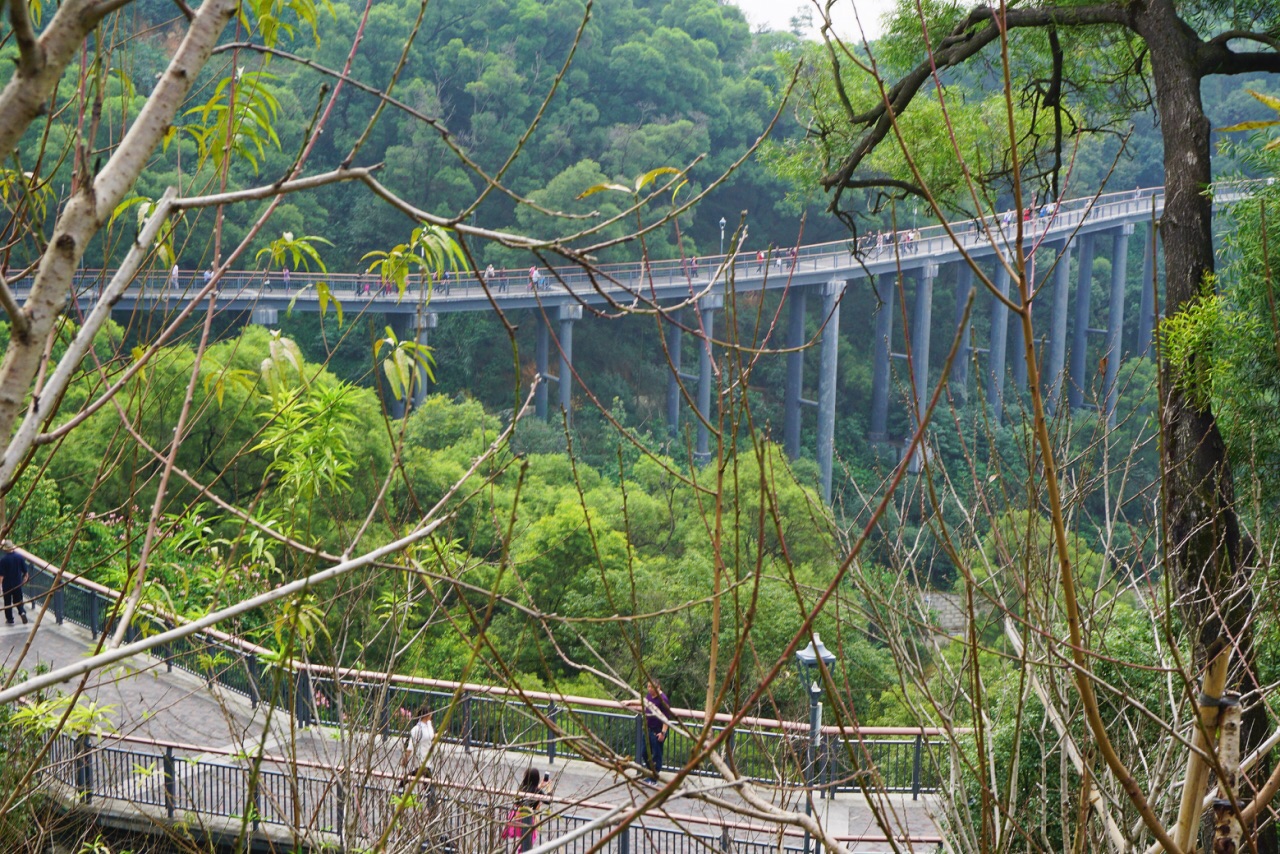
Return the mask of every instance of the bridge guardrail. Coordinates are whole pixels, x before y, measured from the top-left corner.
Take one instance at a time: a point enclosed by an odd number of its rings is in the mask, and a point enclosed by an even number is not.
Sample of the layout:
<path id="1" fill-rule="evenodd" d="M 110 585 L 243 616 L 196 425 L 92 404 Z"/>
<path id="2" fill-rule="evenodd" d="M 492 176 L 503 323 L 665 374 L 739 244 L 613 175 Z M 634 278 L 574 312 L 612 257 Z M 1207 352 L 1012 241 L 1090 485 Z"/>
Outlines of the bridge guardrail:
<path id="1" fill-rule="evenodd" d="M 154 817 L 170 820 L 197 818 L 206 827 L 210 818 L 246 822 L 255 833 L 271 826 L 371 842 L 383 835 L 402 793 L 402 778 L 367 767 L 344 767 L 271 756 L 251 757 L 175 743 L 128 738 L 78 736 L 62 733 L 52 739 L 42 773 L 80 804 L 100 810 L 114 803 L 152 810 Z M 516 792 L 441 781 L 422 781 L 416 807 L 406 807 L 400 818 L 409 830 L 428 837 L 438 850 L 452 846 L 455 851 L 494 851 L 505 847 L 500 835 Z M 664 807 L 647 822 L 638 822 L 620 831 L 605 849 L 616 852 L 706 850 L 752 854 L 803 851 L 801 831 L 669 812 Z M 557 798 L 551 795 L 537 827 L 544 838 L 557 838 L 588 824 L 614 805 Z M 614 827 L 601 823 L 584 836 L 569 843 L 563 850 L 585 854 L 597 848 Z M 851 844 L 884 841 L 874 835 L 838 837 Z M 909 842 L 928 845 L 940 841 L 936 836 L 915 836 Z M 669 822 L 671 826 L 653 824 L 654 819 Z"/>
<path id="2" fill-rule="evenodd" d="M 340 726 L 400 737 L 411 727 L 417 710 L 425 706 L 449 712 L 436 720 L 441 738 L 468 750 L 490 748 L 556 758 L 588 759 L 607 750 L 645 764 L 644 718 L 631 703 L 298 663 L 286 668 L 264 663 L 274 658 L 270 651 L 227 633 L 209 629 L 154 650 L 169 671 L 176 667 L 247 698 L 251 704 L 268 703 L 291 712 L 300 725 Z M 799 722 L 715 714 L 712 729 L 717 736 L 729 728 L 724 751 L 741 775 L 773 785 L 812 785 L 831 792 L 854 791 L 868 784 L 917 796 L 936 791 L 948 774 L 943 731 L 927 728 L 824 727 L 812 764 L 806 766 L 808 726 Z M 48 611 L 59 624 L 67 620 L 98 634 L 106 629 L 120 595 L 114 590 L 60 569 L 24 551 L 35 570 L 28 584 L 32 600 L 48 602 Z M 664 770 L 677 771 L 689 765 L 693 744 L 686 734 L 673 727 L 665 752 Z M 173 617 L 145 608 L 129 631 L 130 640 L 174 626 Z M 672 709 L 693 731 L 705 718 L 700 710 Z M 709 768 L 695 768 L 693 773 L 711 773 Z"/>
<path id="3" fill-rule="evenodd" d="M 1019 222 L 1004 224 L 1003 215 L 989 214 L 982 218 L 887 232 L 887 240 L 877 245 L 874 232 L 859 238 L 797 246 L 795 260 L 788 257 L 792 247 L 769 247 L 766 264 L 779 273 L 847 268 L 856 256 L 869 263 L 901 255 L 910 257 L 948 251 L 954 246 L 948 227 L 963 246 L 987 242 L 990 235 L 1010 242 L 1020 222 L 1027 239 L 1057 239 L 1079 225 L 1085 216 L 1104 220 L 1162 210 L 1164 195 L 1162 186 L 1064 200 L 1054 206 L 1048 217 L 1035 210 L 1030 220 L 1018 215 Z M 765 272 L 755 256 L 757 249 L 742 246 L 736 253 L 687 258 L 599 264 L 591 275 L 577 266 L 555 266 L 542 271 L 557 288 L 581 295 L 599 287 L 643 294 L 650 284 L 670 285 L 688 280 L 692 290 L 708 285 L 708 276 L 723 264 L 741 278 Z M 232 298 L 295 297 L 308 303 L 318 298 L 304 294 L 306 283 L 322 280 L 344 301 L 364 298 L 370 306 L 400 302 L 402 298 L 394 289 L 386 290 L 378 275 L 365 272 L 313 274 L 294 270 L 287 285 L 280 270 L 228 270 L 219 284 L 219 295 Z M 202 288 L 204 273 L 181 269 L 175 282 L 170 271 L 154 271 L 138 274 L 130 294 L 159 298 L 184 298 Z M 430 284 L 432 298 L 481 298 L 486 294 L 475 271 L 461 271 Z M 489 290 L 498 297 L 527 292 L 532 287 L 527 269 L 503 269 L 488 281 Z M 83 269 L 73 275 L 72 290 L 78 294 L 93 294 L 111 270 Z M 1218 184 L 1213 189 L 1216 201 L 1231 201 L 1246 196 L 1258 179 Z M 404 299 L 415 303 L 427 294 L 423 276 L 412 275 Z M 30 275 L 10 282 L 20 298 L 30 288 Z"/>

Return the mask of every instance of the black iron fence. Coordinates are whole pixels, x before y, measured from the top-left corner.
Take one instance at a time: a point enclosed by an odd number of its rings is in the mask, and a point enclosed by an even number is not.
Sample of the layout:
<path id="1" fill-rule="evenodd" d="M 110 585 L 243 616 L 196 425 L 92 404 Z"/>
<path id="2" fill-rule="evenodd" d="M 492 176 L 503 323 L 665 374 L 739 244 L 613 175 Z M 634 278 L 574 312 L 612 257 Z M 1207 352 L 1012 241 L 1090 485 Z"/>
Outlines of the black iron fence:
<path id="1" fill-rule="evenodd" d="M 178 668 L 247 698 L 253 704 L 268 703 L 291 712 L 300 725 L 335 726 L 397 738 L 407 732 L 422 707 L 440 710 L 435 721 L 440 738 L 465 749 L 492 748 L 543 756 L 549 759 L 631 756 L 644 765 L 646 739 L 643 716 L 634 705 L 587 698 L 559 697 L 540 693 L 297 664 L 285 668 L 269 662 L 269 651 L 224 633 L 208 630 L 163 644 L 151 651 L 170 670 Z M 918 795 L 936 791 L 948 773 L 947 743 L 936 730 L 908 728 L 823 728 L 811 754 L 807 749 L 813 734 L 802 724 L 749 717 L 728 728 L 713 725 L 713 736 L 722 739 L 723 755 L 739 775 L 774 785 L 811 785 L 825 794 L 869 789 Z M 49 614 L 57 621 L 77 624 L 96 634 L 105 630 L 120 594 L 52 566 L 28 554 L 35 570 L 27 588 L 32 599 L 48 599 Z M 665 749 L 664 770 L 675 771 L 689 767 L 695 746 L 690 735 L 673 726 Z M 129 631 L 130 639 L 161 632 L 173 625 L 155 612 L 137 615 Z M 702 712 L 676 713 L 700 729 Z M 711 773 L 706 765 L 690 769 L 695 773 Z"/>
<path id="2" fill-rule="evenodd" d="M 151 810 L 152 817 L 170 820 L 222 819 L 258 833 L 273 826 L 322 846 L 338 841 L 356 845 L 386 839 L 394 843 L 413 838 L 416 847 L 443 852 L 505 851 L 511 848 L 502 833 L 509 819 L 513 793 L 423 784 L 410 799 L 397 778 L 367 769 L 292 767 L 276 758 L 210 757 L 189 746 L 129 739 L 107 739 L 59 734 L 50 744 L 43 773 L 81 804 L 99 809 Z M 564 837 L 577 830 L 589 828 L 559 849 L 574 854 L 603 850 L 627 854 L 643 851 L 754 854 L 804 852 L 802 836 L 793 831 L 683 816 L 665 816 L 623 827 L 601 819 L 599 812 L 608 805 L 559 803 L 549 798 L 533 821 L 540 840 Z"/>

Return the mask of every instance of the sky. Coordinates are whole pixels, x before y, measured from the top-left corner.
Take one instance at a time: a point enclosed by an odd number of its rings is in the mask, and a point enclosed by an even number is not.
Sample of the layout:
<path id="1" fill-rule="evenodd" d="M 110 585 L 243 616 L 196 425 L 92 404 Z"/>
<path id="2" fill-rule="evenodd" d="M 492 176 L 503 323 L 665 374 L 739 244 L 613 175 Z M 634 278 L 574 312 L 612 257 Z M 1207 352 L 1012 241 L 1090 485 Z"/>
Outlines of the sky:
<path id="1" fill-rule="evenodd" d="M 869 37 L 874 38 L 880 34 L 880 17 L 893 6 L 892 0 L 838 0 L 831 11 L 837 34 L 852 40 L 858 40 L 858 31 L 853 10 L 856 2 L 858 16 Z M 763 24 L 774 30 L 788 30 L 790 20 L 802 6 L 813 8 L 812 0 L 726 0 L 742 9 L 754 30 Z M 815 8 L 813 16 L 816 21 L 819 17 Z"/>

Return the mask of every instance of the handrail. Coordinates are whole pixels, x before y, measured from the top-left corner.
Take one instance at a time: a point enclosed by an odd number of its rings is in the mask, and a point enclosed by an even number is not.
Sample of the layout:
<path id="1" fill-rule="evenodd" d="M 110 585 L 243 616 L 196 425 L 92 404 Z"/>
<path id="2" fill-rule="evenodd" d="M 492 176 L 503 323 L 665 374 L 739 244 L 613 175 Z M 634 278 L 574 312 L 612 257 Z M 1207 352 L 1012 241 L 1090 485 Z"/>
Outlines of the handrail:
<path id="1" fill-rule="evenodd" d="M 238 758 L 243 760 L 338 773 L 357 772 L 366 777 L 391 781 L 397 784 L 404 779 L 404 774 L 390 773 L 370 768 L 351 768 L 345 765 L 324 763 L 270 754 L 251 754 L 219 748 L 205 747 L 178 742 L 112 734 L 100 737 L 90 748 L 98 749 L 118 744 L 125 744 Z M 649 813 L 672 821 L 755 832 L 781 832 L 786 835 L 802 836 L 804 831 L 791 827 L 765 827 L 737 821 L 727 821 L 693 813 L 671 812 L 663 804 L 656 807 Z M 508 801 L 524 795 L 520 790 L 475 784 L 457 783 L 433 776 L 430 781 L 431 787 L 485 795 L 496 795 Z M 616 804 L 586 800 L 574 800 L 551 793 L 539 795 L 544 803 L 595 810 L 605 811 L 615 808 Z M 837 838 L 861 841 L 883 841 L 883 836 L 843 836 Z M 911 836 L 911 842 L 934 842 L 931 837 Z M 199 765 L 200 761 L 184 760 Z M 143 754 L 151 757 L 159 754 Z"/>
<path id="2" fill-rule="evenodd" d="M 327 784 L 322 789 L 325 798 L 336 797 L 338 817 L 342 817 L 344 797 L 341 781 L 334 790 L 332 776 L 319 778 L 297 775 L 296 768 L 316 769 L 343 774 L 347 767 L 265 755 L 251 756 L 218 749 L 206 749 L 180 743 L 124 736 L 101 737 L 95 742 L 89 737 L 62 733 L 54 738 L 67 750 L 48 750 L 44 771 L 76 790 L 77 800 L 88 806 L 95 798 L 131 801 L 120 779 L 112 779 L 105 785 L 98 785 L 112 764 L 101 762 L 96 774 L 93 759 L 106 751 L 125 754 L 129 759 L 130 774 L 138 775 L 138 768 L 149 769 L 145 762 L 160 760 L 163 766 L 155 782 L 163 787 L 164 802 L 171 818 L 176 816 L 178 789 L 173 778 L 178 762 L 172 751 L 181 750 L 238 757 L 241 761 L 253 761 L 296 769 L 293 778 L 297 783 L 316 782 Z M 756 825 L 745 821 L 720 819 L 703 815 L 670 811 L 661 803 L 643 815 L 674 823 L 675 829 L 633 824 L 634 829 L 647 833 L 694 832 L 701 828 L 718 830 L 722 835 L 732 831 L 775 838 L 802 838 L 803 830 L 785 825 Z M 483 797 L 469 802 L 504 807 L 523 794 L 517 791 L 480 785 L 455 783 L 437 778 L 424 781 L 428 798 L 439 800 L 442 789 L 454 793 L 454 797 L 470 795 Z M 944 840 L 938 833 L 900 833 L 896 834 L 837 834 L 838 841 L 854 843 L 898 842 L 912 844 L 939 844 Z M 548 794 L 539 796 L 540 801 L 569 808 L 549 815 L 552 819 L 583 820 L 581 816 L 570 814 L 569 809 L 609 813 L 619 805 L 587 800 L 575 800 Z M 367 792 L 372 789 L 390 798 L 404 780 L 403 776 L 369 769 L 356 769 L 362 778 L 394 783 L 388 788 L 361 787 Z M 181 765 L 194 767 L 196 774 L 218 768 L 232 767 L 198 757 L 181 759 Z M 203 806 L 200 800 L 182 805 L 182 814 L 201 813 L 216 816 L 225 814 Z M 164 753 L 152 753 L 118 747 L 122 744 L 161 749 Z M 63 767 L 72 772 L 73 782 L 60 779 L 57 768 Z M 313 804 L 311 814 L 313 821 L 321 812 Z M 270 767 L 262 770 L 268 774 L 284 774 Z M 153 772 L 144 769 L 144 779 Z"/>
<path id="3" fill-rule="evenodd" d="M 994 239 L 998 234 L 1009 240 L 1001 215 L 993 212 L 978 217 L 918 228 L 908 227 L 882 232 L 890 238 L 879 246 L 865 243 L 876 231 L 864 233 L 861 237 L 786 247 L 761 247 L 771 263 L 785 264 L 788 269 L 831 257 L 850 258 L 871 252 L 920 258 L 953 244 L 949 231 L 963 243 L 980 223 L 982 232 Z M 1164 194 L 1163 186 L 1066 199 L 1053 205 L 1049 217 L 1040 216 L 1038 209 L 1027 222 L 1021 212 L 1014 212 L 1025 238 L 1044 237 L 1051 231 L 1079 226 L 1084 219 L 1107 219 L 1148 212 L 1154 205 L 1162 209 Z M 331 290 L 339 286 L 365 296 L 371 300 L 402 299 L 398 291 L 382 291 L 380 278 L 369 271 L 316 275 L 303 271 L 293 272 L 302 288 L 282 282 L 282 270 L 227 270 L 222 282 L 239 282 L 240 295 L 257 298 L 287 296 L 310 304 L 320 298 L 304 286 L 319 279 L 329 283 Z M 691 283 L 705 272 L 731 266 L 749 269 L 757 263 L 753 251 L 739 246 L 732 252 L 690 258 L 604 263 L 594 267 L 606 282 L 639 281 L 642 288 L 646 280 L 687 278 Z M 483 271 L 463 270 L 435 282 L 431 299 L 448 299 L 453 288 L 473 289 L 485 285 Z M 483 292 L 506 296 L 510 284 L 530 285 L 527 268 L 497 269 Z M 181 271 L 174 291 L 170 271 L 158 270 L 140 276 L 145 282 L 159 282 L 160 295 L 184 291 L 183 280 L 193 286 L 203 274 L 193 270 Z M 1241 199 L 1266 178 L 1218 183 L 1211 188 L 1216 202 Z M 586 283 L 580 268 L 563 265 L 546 268 L 548 280 L 557 280 L 574 292 L 571 282 Z M 95 281 L 106 276 L 109 269 L 77 270 L 73 282 Z M 425 296 L 425 276 L 415 275 L 409 279 L 418 289 L 409 288 L 406 292 Z M 223 288 L 220 292 L 223 297 L 236 297 L 237 292 Z M 31 277 L 13 281 L 15 289 Z"/>

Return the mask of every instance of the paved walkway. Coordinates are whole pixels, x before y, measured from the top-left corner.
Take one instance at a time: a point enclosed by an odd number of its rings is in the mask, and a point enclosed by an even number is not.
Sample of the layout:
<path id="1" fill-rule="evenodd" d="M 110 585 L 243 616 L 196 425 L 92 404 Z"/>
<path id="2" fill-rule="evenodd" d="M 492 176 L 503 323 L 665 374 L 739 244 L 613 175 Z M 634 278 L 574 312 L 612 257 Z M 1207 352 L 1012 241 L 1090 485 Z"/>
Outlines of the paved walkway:
<path id="1" fill-rule="evenodd" d="M 139 657 L 91 675 L 82 695 L 102 707 L 103 729 L 119 736 L 174 742 L 191 747 L 174 751 L 179 759 L 199 758 L 242 768 L 257 751 L 296 762 L 353 768 L 363 779 L 389 786 L 379 775 L 398 775 L 402 741 L 324 727 L 294 728 L 291 716 L 262 707 L 255 710 L 246 699 L 179 670 L 169 671 L 162 661 Z M 613 770 L 583 761 L 560 759 L 550 766 L 546 759 L 482 748 L 464 752 L 459 745 L 443 744 L 432 762 L 436 781 L 501 790 L 514 788 L 518 778 L 530 764 L 551 772 L 557 798 L 569 802 L 562 809 L 591 818 L 598 805 L 641 804 L 657 795 L 654 790 L 633 781 L 623 763 Z M 93 650 L 88 631 L 69 625 L 57 626 L 49 616 L 36 632 L 34 618 L 30 626 L 0 627 L 0 658 L 7 672 L 13 668 L 30 636 L 32 645 L 19 666 L 30 672 L 40 665 L 55 667 L 72 663 Z M 683 826 L 696 833 L 716 833 L 705 821 L 760 825 L 690 795 L 714 785 L 714 777 L 691 777 L 673 796 L 664 796 L 663 810 L 645 816 L 647 826 Z M 843 794 L 831 799 L 814 800 L 816 813 L 836 836 L 883 836 L 867 795 Z M 930 813 L 936 805 L 928 796 L 916 801 L 905 795 L 889 795 L 874 799 L 895 833 L 919 838 L 939 835 Z M 761 795 L 797 809 L 803 804 L 798 791 L 760 789 Z M 854 851 L 886 851 L 885 842 L 852 845 Z M 325 778 L 324 767 L 301 767 L 298 775 Z M 741 803 L 734 791 L 715 789 L 718 798 Z M 121 791 L 135 791 L 135 780 L 118 782 Z M 60 690 L 68 694 L 79 686 L 68 682 Z M 123 774 L 150 774 L 145 767 Z M 288 763 L 267 763 L 283 770 Z"/>

